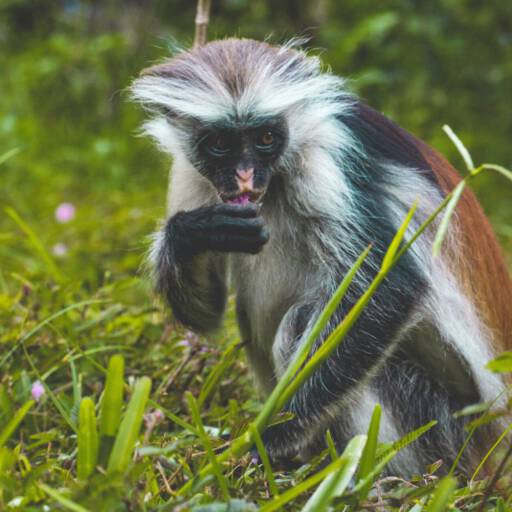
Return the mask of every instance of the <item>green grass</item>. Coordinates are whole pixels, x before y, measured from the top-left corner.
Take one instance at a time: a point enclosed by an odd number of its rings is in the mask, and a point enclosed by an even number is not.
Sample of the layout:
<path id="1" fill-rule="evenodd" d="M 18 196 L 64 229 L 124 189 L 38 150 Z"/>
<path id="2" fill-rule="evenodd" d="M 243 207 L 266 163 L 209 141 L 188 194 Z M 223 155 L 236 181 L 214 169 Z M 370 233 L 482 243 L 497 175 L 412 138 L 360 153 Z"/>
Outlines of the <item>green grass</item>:
<path id="1" fill-rule="evenodd" d="M 400 244 L 414 210 L 414 206 L 389 249 L 376 280 L 314 358 L 304 365 L 307 349 L 334 310 L 368 251 L 360 258 L 318 320 L 311 337 L 264 405 L 254 391 L 237 337 L 231 300 L 225 328 L 212 339 L 199 338 L 177 326 L 163 309 L 156 306 L 138 270 L 143 250 L 140 246 L 127 253 L 119 248 L 134 245 L 132 240 L 142 240 L 150 218 L 131 218 L 132 205 L 126 196 L 103 222 L 90 220 L 99 212 L 76 199 L 77 217 L 65 224 L 46 218 L 45 225 L 55 223 L 47 232 L 42 232 L 36 218 L 25 218 L 12 207 L 6 208 L 1 238 L 4 265 L 0 271 L 1 330 L 0 445 L 0 508 L 11 510 L 40 510 L 45 503 L 52 510 L 172 510 L 179 504 L 185 510 L 326 510 L 332 506 L 340 510 L 373 510 L 379 503 L 387 510 L 506 510 L 512 506 L 510 465 L 502 467 L 494 479 L 482 480 L 477 473 L 470 483 L 452 476 L 439 480 L 437 464 L 409 481 L 382 477 L 382 471 L 395 454 L 433 426 L 433 422 L 389 446 L 378 444 L 380 410 L 376 408 L 367 436 L 355 437 L 338 457 L 328 436 L 324 453 L 296 470 L 274 470 L 269 463 L 259 436 L 286 400 L 343 339 L 381 281 L 405 250 Z M 495 371 L 511 371 L 510 356 L 504 356 L 491 366 Z M 56 257 L 51 248 L 60 238 L 69 244 L 68 253 Z M 37 380 L 44 386 L 44 394 L 35 402 L 30 391 Z M 447 219 L 457 197 L 456 193 L 444 201 Z M 253 463 L 249 450 L 256 443 L 262 464 Z M 2 165 L 11 166 L 18 156 L 12 152 Z M 503 457 L 505 442 L 496 442 L 496 453 Z M 486 169 L 481 166 L 467 176 L 467 182 Z M 442 222 L 438 236 L 439 244 L 445 230 Z M 126 231 L 117 232 L 126 222 Z"/>

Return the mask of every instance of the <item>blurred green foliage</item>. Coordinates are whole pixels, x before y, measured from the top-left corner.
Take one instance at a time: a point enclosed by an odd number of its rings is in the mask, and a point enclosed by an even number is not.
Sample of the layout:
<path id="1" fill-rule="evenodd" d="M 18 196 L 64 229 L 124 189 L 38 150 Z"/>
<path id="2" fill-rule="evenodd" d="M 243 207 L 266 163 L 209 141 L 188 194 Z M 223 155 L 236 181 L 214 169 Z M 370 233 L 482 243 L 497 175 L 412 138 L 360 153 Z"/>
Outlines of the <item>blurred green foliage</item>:
<path id="1" fill-rule="evenodd" d="M 63 199 L 77 201 L 84 207 L 91 223 L 108 217 L 117 223 L 124 240 L 131 231 L 151 228 L 130 222 L 129 214 L 146 218 L 139 210 L 150 211 L 154 219 L 163 212 L 166 164 L 155 155 L 148 142 L 133 137 L 142 115 L 126 101 L 126 88 L 142 67 L 169 54 L 169 47 L 176 42 L 188 45 L 192 39 L 195 2 L 188 0 L 154 1 L 102 1 L 4 0 L 0 13 L 0 65 L 3 72 L 0 81 L 0 149 L 21 148 L 20 154 L 2 169 L 0 202 L 15 207 L 22 215 L 34 221 L 51 241 L 53 232 L 47 220 L 53 207 Z M 512 3 L 499 0 L 480 2 L 472 0 L 389 0 L 378 2 L 355 0 L 286 0 L 214 0 L 209 37 L 233 35 L 281 40 L 300 34 L 311 38 L 309 46 L 321 49 L 323 59 L 336 71 L 350 78 L 352 88 L 374 106 L 445 153 L 455 164 L 461 164 L 455 151 L 440 129 L 443 122 L 452 126 L 469 148 L 477 161 L 493 161 L 510 167 L 512 158 L 509 141 L 512 136 Z M 479 182 L 480 195 L 502 239 L 510 241 L 512 208 L 507 189 L 493 176 Z M 122 203 L 131 206 L 120 219 L 114 213 Z M 141 243 L 134 235 L 132 249 Z M 80 242 L 80 232 L 73 237 Z"/>
<path id="2" fill-rule="evenodd" d="M 92 208 L 87 214 L 92 223 L 111 216 L 125 236 L 131 229 L 142 230 L 127 218 L 116 218 L 115 211 L 121 204 L 130 204 L 133 216 L 149 209 L 154 219 L 163 212 L 166 164 L 151 149 L 148 142 L 133 137 L 142 115 L 126 101 L 125 88 L 144 66 L 169 54 L 169 47 L 176 43 L 187 45 L 192 41 L 195 4 L 192 0 L 150 1 L 4 0 L 0 12 L 0 136 L 2 152 L 14 147 L 22 148 L 20 154 L 2 169 L 0 201 L 13 207 L 43 230 L 42 236 L 52 238 L 52 231 L 45 219 L 60 200 L 73 200 Z M 387 0 L 380 2 L 365 0 L 213 0 L 210 38 L 236 35 L 280 41 L 300 34 L 311 38 L 309 46 L 319 49 L 326 64 L 351 79 L 350 86 L 368 102 L 445 153 L 456 164 L 462 164 L 454 149 L 440 129 L 445 122 L 459 134 L 478 162 L 490 161 L 511 167 L 512 107 L 512 2 L 500 0 L 481 2 L 474 0 Z M 510 242 L 512 210 L 508 188 L 492 176 L 479 182 L 480 196 L 502 239 Z M 133 247 L 141 242 L 133 237 Z"/>

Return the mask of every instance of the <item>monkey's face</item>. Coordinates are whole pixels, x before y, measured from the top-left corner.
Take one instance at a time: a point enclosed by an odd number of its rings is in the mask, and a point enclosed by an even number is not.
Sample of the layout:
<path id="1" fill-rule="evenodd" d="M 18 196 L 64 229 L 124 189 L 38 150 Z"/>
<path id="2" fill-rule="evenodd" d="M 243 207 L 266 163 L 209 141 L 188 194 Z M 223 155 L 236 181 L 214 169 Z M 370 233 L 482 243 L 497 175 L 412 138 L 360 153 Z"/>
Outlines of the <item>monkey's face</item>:
<path id="1" fill-rule="evenodd" d="M 271 180 L 274 168 L 286 145 L 287 134 L 284 123 L 279 120 L 272 120 L 249 126 L 245 125 L 214 125 L 202 130 L 195 144 L 195 162 L 199 172 L 209 179 L 216 189 L 221 199 L 225 202 L 243 204 L 250 202 L 259 202 L 266 191 Z"/>

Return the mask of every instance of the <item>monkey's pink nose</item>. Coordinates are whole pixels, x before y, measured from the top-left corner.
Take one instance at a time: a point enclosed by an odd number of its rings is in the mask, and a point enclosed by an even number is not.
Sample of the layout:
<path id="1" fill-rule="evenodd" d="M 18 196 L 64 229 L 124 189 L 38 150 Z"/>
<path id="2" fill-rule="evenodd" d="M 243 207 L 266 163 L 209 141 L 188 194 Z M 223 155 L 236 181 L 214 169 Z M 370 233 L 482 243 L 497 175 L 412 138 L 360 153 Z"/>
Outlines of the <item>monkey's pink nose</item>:
<path id="1" fill-rule="evenodd" d="M 254 168 L 250 168 L 240 169 L 240 168 L 236 170 L 237 177 L 238 176 L 242 182 L 247 182 L 251 181 L 254 175 Z"/>

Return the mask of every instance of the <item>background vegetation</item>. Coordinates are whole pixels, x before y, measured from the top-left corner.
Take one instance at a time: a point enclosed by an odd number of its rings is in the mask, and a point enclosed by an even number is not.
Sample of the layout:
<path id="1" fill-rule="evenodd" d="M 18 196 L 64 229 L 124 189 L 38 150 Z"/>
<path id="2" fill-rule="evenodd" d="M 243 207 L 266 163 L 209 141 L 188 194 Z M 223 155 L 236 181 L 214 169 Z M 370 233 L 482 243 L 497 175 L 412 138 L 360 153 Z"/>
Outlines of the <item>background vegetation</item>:
<path id="1" fill-rule="evenodd" d="M 184 391 L 198 397 L 211 373 L 228 366 L 202 404 L 202 420 L 214 436 L 220 428 L 238 431 L 260 406 L 250 384 L 242 357 L 225 349 L 237 339 L 232 319 L 215 340 L 203 340 L 181 330 L 156 308 L 138 270 L 147 245 L 145 239 L 164 212 L 168 160 L 158 155 L 148 142 L 135 136 L 142 114 L 127 102 L 126 87 L 143 67 L 168 55 L 174 42 L 187 45 L 192 41 L 195 3 L 188 0 L 154 1 L 99 1 L 3 0 L 0 6 L 0 155 L 9 156 L 0 166 L 0 401 L 2 408 L 0 429 L 30 398 L 36 380 L 44 382 L 44 393 L 9 439 L 0 439 L 0 510 L 39 510 L 46 503 L 54 507 L 69 507 L 48 494 L 41 483 L 89 509 L 108 510 L 153 509 L 173 497 L 189 471 L 194 472 L 206 459 L 196 436 L 159 415 L 145 417 L 144 444 L 152 447 L 131 467 L 126 480 L 96 475 L 91 483 L 76 484 L 76 424 L 81 396 L 100 397 L 108 359 L 114 353 L 124 353 L 127 377 L 150 375 L 153 381 L 151 396 L 162 409 L 193 422 Z M 311 45 L 335 71 L 350 78 L 352 89 L 406 128 L 431 143 L 462 169 L 462 161 L 440 127 L 445 123 L 453 127 L 471 151 L 476 162 L 490 161 L 512 167 L 512 3 L 499 0 L 481 2 L 474 0 L 387 0 L 380 2 L 365 0 L 214 0 L 209 38 L 237 35 L 281 41 L 298 34 L 311 36 Z M 509 185 L 491 174 L 475 181 L 476 190 L 512 263 L 512 204 Z M 269 489 L 264 473 L 248 460 L 233 463 L 229 478 L 230 495 L 255 501 L 268 499 Z M 387 509 L 414 506 L 414 497 L 404 501 L 405 487 L 390 482 L 381 490 Z M 280 475 L 278 485 L 284 489 L 301 481 L 311 468 Z M 223 497 L 215 484 L 195 497 L 197 503 Z M 469 507 L 479 488 L 468 490 L 459 507 Z M 58 206 L 71 203 L 67 215 L 55 215 Z M 48 323 L 44 320 L 66 308 L 72 308 Z M 412 483 L 414 489 L 429 482 L 429 478 Z"/>

